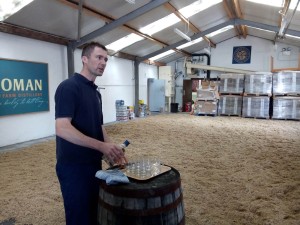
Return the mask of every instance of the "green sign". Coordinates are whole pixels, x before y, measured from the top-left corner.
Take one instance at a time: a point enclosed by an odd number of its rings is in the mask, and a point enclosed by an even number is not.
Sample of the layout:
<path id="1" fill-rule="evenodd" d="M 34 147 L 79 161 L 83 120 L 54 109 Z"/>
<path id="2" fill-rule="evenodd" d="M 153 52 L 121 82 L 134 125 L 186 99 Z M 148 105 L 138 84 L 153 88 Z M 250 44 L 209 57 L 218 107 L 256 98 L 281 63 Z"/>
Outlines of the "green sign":
<path id="1" fill-rule="evenodd" d="M 19 61 L 4 59 L 0 59 L 0 116 L 29 113 L 32 112 L 49 111 L 48 71 L 48 64 L 44 63 L 37 63 L 33 62 Z"/>

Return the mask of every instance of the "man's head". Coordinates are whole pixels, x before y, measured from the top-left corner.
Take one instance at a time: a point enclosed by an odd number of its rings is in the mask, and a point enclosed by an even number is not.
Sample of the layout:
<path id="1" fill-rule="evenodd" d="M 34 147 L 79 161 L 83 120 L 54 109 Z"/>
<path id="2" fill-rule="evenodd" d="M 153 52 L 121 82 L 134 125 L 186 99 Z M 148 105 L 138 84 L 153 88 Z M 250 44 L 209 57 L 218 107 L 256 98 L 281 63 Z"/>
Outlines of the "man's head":
<path id="1" fill-rule="evenodd" d="M 83 48 L 82 52 L 82 56 L 83 68 L 82 73 L 83 73 L 93 80 L 98 76 L 102 76 L 103 73 L 106 66 L 106 63 L 108 59 L 107 56 L 107 51 L 106 47 L 97 42 L 91 42 L 87 44 Z"/>
<path id="2" fill-rule="evenodd" d="M 89 57 L 93 51 L 95 47 L 101 48 L 105 51 L 107 52 L 107 50 L 105 46 L 97 42 L 92 42 L 85 44 L 83 48 L 81 57 L 85 56 Z"/>

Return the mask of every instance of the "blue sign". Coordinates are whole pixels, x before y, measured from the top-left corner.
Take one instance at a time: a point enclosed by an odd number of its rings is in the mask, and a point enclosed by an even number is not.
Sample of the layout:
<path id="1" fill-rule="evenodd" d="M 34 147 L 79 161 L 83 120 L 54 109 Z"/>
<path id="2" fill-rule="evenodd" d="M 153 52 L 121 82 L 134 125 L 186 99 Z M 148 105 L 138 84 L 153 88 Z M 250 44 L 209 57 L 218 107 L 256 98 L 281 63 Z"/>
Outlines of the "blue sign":
<path id="1" fill-rule="evenodd" d="M 233 51 L 232 64 L 247 64 L 251 63 L 251 46 L 239 46 L 237 47 L 233 47 Z"/>
<path id="2" fill-rule="evenodd" d="M 4 59 L 0 59 L 0 116 L 29 113 L 32 112 L 49 111 L 48 69 L 48 64 L 44 63 L 39 63 Z"/>

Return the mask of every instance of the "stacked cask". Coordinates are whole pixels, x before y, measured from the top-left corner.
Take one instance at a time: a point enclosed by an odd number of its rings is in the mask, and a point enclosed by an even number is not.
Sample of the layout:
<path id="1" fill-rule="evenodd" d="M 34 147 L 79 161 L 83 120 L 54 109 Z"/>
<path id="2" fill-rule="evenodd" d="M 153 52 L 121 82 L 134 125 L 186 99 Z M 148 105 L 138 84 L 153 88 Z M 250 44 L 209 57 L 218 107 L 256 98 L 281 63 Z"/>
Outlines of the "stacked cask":
<path id="1" fill-rule="evenodd" d="M 221 74 L 220 79 L 219 91 L 220 97 L 218 111 L 218 115 L 237 116 L 241 116 L 242 108 L 242 96 L 244 89 L 244 74 L 239 74 L 230 73 L 226 74 Z"/>
<path id="2" fill-rule="evenodd" d="M 196 115 L 217 116 L 218 102 L 219 97 L 218 92 L 218 87 L 216 82 L 212 81 L 203 81 L 202 80 L 201 85 L 197 91 L 197 96 L 196 100 L 194 104 L 194 114 Z"/>
<path id="3" fill-rule="evenodd" d="M 272 118 L 275 119 L 283 119 L 300 120 L 300 71 L 285 71 L 279 72 L 274 74 L 273 79 L 273 97 Z"/>
<path id="4" fill-rule="evenodd" d="M 245 74 L 245 85 L 243 97 L 242 116 L 244 117 L 261 118 L 270 119 L 270 105 L 272 93 L 272 73 L 255 72 L 257 73 L 253 73 Z"/>

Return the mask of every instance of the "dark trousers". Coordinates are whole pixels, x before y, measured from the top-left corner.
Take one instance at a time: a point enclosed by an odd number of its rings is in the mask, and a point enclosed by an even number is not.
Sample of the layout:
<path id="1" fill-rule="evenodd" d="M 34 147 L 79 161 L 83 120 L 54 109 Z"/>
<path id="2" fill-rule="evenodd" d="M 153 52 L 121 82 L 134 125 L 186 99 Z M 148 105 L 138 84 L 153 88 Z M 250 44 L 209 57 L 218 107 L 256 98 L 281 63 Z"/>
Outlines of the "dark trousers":
<path id="1" fill-rule="evenodd" d="M 56 168 L 57 175 L 60 183 L 64 204 L 66 221 L 66 225 L 97 225 L 98 198 L 99 194 L 99 180 L 95 176 L 96 172 L 101 169 L 101 164 L 97 165 L 84 164 L 76 165 L 66 165 L 57 163 Z"/>

